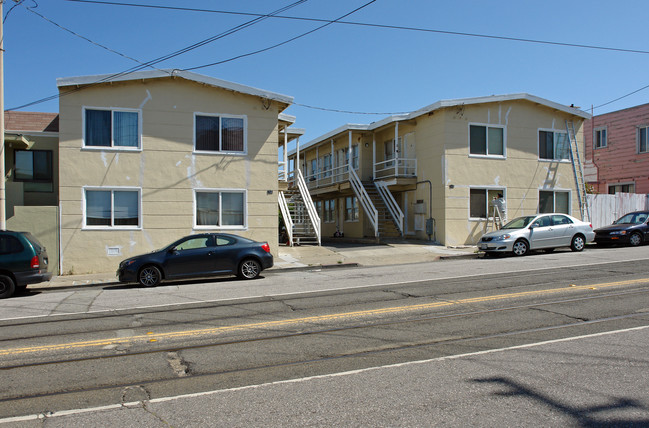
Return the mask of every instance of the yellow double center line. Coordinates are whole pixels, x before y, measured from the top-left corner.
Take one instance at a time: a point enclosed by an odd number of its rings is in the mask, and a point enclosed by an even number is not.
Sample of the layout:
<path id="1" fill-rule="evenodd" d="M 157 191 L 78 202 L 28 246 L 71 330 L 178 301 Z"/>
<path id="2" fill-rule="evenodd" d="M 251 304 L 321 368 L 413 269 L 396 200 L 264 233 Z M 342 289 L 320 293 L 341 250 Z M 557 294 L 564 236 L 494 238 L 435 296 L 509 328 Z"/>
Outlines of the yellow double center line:
<path id="1" fill-rule="evenodd" d="M 89 348 L 133 343 L 138 342 L 155 342 L 162 339 L 216 335 L 234 331 L 276 328 L 299 324 L 319 323 L 358 318 L 369 318 L 375 316 L 398 313 L 413 312 L 448 306 L 462 305 L 558 293 L 633 285 L 649 282 L 649 278 L 638 279 L 578 286 L 572 285 L 568 287 L 486 296 L 448 301 L 365 310 L 273 321 L 268 321 L 210 328 L 178 331 L 165 333 L 152 333 L 123 337 L 74 342 L 0 350 L 0 356 L 84 348 Z"/>

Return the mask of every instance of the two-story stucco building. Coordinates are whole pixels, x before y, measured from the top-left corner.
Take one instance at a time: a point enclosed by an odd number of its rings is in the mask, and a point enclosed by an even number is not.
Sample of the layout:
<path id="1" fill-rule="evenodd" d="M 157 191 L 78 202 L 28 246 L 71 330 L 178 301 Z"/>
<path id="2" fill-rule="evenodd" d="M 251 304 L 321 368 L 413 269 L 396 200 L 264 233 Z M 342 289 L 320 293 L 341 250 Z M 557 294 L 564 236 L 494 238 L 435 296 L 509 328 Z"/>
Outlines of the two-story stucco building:
<path id="1" fill-rule="evenodd" d="M 506 201 L 508 218 L 539 212 L 562 212 L 581 217 L 567 125 L 574 129 L 573 139 L 583 146 L 582 123 L 589 115 L 577 109 L 528 94 L 509 95 L 441 101 L 408 114 L 392 116 L 370 124 L 347 124 L 301 146 L 290 153 L 290 165 L 303 176 L 321 221 L 321 236 L 370 237 L 399 236 L 435 240 L 447 246 L 474 245 L 484 232 L 489 218 L 493 216 L 491 202 L 500 192 Z"/>
<path id="2" fill-rule="evenodd" d="M 108 75 L 61 78 L 57 80 L 60 95 L 59 168 L 61 265 L 63 273 L 105 272 L 115 269 L 121 259 L 158 248 L 182 236 L 205 231 L 226 231 L 269 243 L 276 254 L 277 248 L 277 206 L 278 174 L 277 170 L 280 115 L 292 102 L 291 97 L 184 71 L 139 71 L 124 75 Z"/>

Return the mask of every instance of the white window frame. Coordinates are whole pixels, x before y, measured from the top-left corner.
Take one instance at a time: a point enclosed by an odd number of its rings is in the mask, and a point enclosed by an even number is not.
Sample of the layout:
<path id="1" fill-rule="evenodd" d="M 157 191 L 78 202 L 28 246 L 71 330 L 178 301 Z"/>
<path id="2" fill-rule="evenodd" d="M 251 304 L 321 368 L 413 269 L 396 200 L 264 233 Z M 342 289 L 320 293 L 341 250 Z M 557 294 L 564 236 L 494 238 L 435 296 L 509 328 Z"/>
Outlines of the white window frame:
<path id="1" fill-rule="evenodd" d="M 193 141 L 193 153 L 199 154 L 216 155 L 246 156 L 248 153 L 248 126 L 247 115 L 237 115 L 216 113 L 194 112 L 193 119 L 193 133 L 192 137 Z M 197 150 L 196 147 L 197 142 L 196 137 L 197 128 L 196 130 L 197 118 L 198 116 L 213 117 L 217 117 L 220 119 L 226 118 L 235 119 L 243 119 L 243 151 L 203 150 Z M 219 130 L 218 134 L 219 138 L 219 149 L 221 148 L 222 144 L 221 119 L 219 121 Z"/>
<path id="2" fill-rule="evenodd" d="M 614 193 L 612 194 L 621 193 L 635 193 L 635 191 L 636 187 L 635 182 L 631 181 L 627 182 L 609 183 L 607 183 L 607 193 L 607 194 L 611 194 L 609 193 L 611 187 L 633 186 L 633 191 L 631 192 L 622 192 L 622 191 Z"/>
<path id="3" fill-rule="evenodd" d="M 553 162 L 570 163 L 570 141 L 568 141 L 568 157 L 564 159 L 548 159 L 540 157 L 540 131 L 548 132 L 552 132 L 554 134 L 565 134 L 567 139 L 569 137 L 567 131 L 547 128 L 538 128 L 536 134 L 537 145 L 536 143 L 537 151 L 537 157 L 539 162 Z M 553 144 L 555 144 L 555 138 L 553 135 Z M 553 147 L 553 151 L 556 152 L 556 147 Z"/>
<path id="4" fill-rule="evenodd" d="M 593 148 L 595 149 L 606 148 L 608 144 L 608 133 L 607 126 L 598 127 L 593 129 Z M 599 135 L 599 141 L 604 143 L 598 144 L 598 133 Z M 602 140 L 602 134 L 604 137 Z"/>
<path id="5" fill-rule="evenodd" d="M 336 219 L 336 211 L 335 207 L 337 199 L 329 199 L 324 201 L 323 202 L 323 215 L 324 223 L 335 223 Z"/>
<path id="6" fill-rule="evenodd" d="M 344 217 L 346 222 L 350 223 L 359 222 L 360 220 L 360 202 L 355 195 L 344 196 L 345 203 L 344 207 L 345 213 Z M 352 218 L 349 220 L 348 216 L 347 198 L 352 198 L 352 209 L 351 207 Z M 356 202 L 356 204 L 353 204 L 354 199 Z"/>
<path id="7" fill-rule="evenodd" d="M 117 151 L 142 152 L 142 136 L 143 132 L 142 125 L 142 109 L 122 108 L 104 107 L 82 106 L 82 150 L 107 151 Z M 111 111 L 111 124 L 110 128 L 111 138 L 111 146 L 90 146 L 86 145 L 86 110 L 90 110 Z M 138 147 L 118 146 L 114 146 L 113 124 L 115 112 L 123 112 L 138 113 Z"/>
<path id="8" fill-rule="evenodd" d="M 243 231 L 248 230 L 248 193 L 247 189 L 229 188 L 197 188 L 193 190 L 193 229 L 198 230 L 236 230 Z M 214 225 L 199 225 L 197 217 L 197 193 L 219 193 L 219 220 L 220 226 Z M 221 194 L 224 193 L 239 193 L 243 194 L 243 225 L 222 225 L 222 209 Z"/>
<path id="9" fill-rule="evenodd" d="M 637 134 L 636 132 L 637 138 L 637 147 L 636 145 L 637 150 L 637 154 L 640 154 L 649 153 L 649 125 L 643 125 L 637 127 Z M 643 152 L 641 149 L 641 130 L 645 129 L 645 149 Z"/>
<path id="10" fill-rule="evenodd" d="M 489 124 L 483 123 L 471 122 L 468 124 L 467 131 L 468 135 L 467 136 L 468 149 L 469 157 L 484 158 L 502 159 L 506 159 L 507 155 L 507 128 L 505 125 Z M 486 128 L 486 137 L 487 135 L 486 146 L 487 154 L 475 154 L 471 153 L 471 126 L 480 126 Z M 503 154 L 489 154 L 488 151 L 489 147 L 488 134 L 488 128 L 498 128 L 503 130 Z"/>
<path id="11" fill-rule="evenodd" d="M 83 219 L 82 230 L 143 230 L 142 198 L 142 190 L 140 187 L 120 186 L 109 186 L 105 187 L 97 186 L 82 186 L 82 215 Z M 113 222 L 113 200 L 114 202 L 113 192 L 118 191 L 136 191 L 138 194 L 138 226 L 128 225 L 125 226 L 115 225 L 108 226 L 104 225 L 87 225 L 87 207 L 86 192 L 89 191 L 111 191 L 111 222 Z"/>
<path id="12" fill-rule="evenodd" d="M 488 195 L 489 191 L 499 191 L 503 194 L 503 198 L 507 201 L 507 191 L 506 187 L 489 185 L 485 186 L 481 185 L 474 185 L 469 187 L 468 201 L 467 208 L 467 218 L 471 221 L 485 221 L 494 218 L 490 214 L 491 205 L 488 199 Z M 486 194 L 487 198 L 487 217 L 471 217 L 471 190 L 484 190 Z"/>
<path id="13" fill-rule="evenodd" d="M 542 188 L 542 187 L 538 189 L 537 197 L 538 196 L 537 210 L 537 214 L 545 214 L 556 213 L 556 193 L 568 193 L 568 213 L 561 213 L 564 214 L 572 215 L 572 204 L 573 200 L 572 193 L 572 189 L 556 188 Z M 540 192 L 553 192 L 553 207 L 554 211 L 547 213 L 540 213 Z"/>

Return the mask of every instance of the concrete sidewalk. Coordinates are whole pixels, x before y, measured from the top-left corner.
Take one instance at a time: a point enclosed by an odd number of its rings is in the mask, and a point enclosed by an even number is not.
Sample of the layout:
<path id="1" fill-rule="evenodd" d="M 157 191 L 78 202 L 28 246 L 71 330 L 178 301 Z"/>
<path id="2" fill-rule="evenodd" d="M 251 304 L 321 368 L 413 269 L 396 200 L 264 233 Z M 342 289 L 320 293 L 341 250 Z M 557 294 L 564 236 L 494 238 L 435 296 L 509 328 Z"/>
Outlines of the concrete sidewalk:
<path id="1" fill-rule="evenodd" d="M 311 267 L 366 266 L 394 265 L 412 263 L 431 262 L 443 259 L 461 257 L 477 257 L 477 251 L 475 247 L 463 247 L 453 248 L 416 241 L 406 241 L 394 243 L 380 244 L 357 243 L 341 241 L 325 243 L 321 246 L 301 246 L 289 247 L 281 246 L 275 256 L 274 265 L 269 271 L 280 271 L 286 269 L 305 269 Z M 95 284 L 109 284 L 118 282 L 114 272 L 79 275 L 65 275 L 53 277 L 51 281 L 38 284 L 28 285 L 29 289 L 79 286 Z"/>

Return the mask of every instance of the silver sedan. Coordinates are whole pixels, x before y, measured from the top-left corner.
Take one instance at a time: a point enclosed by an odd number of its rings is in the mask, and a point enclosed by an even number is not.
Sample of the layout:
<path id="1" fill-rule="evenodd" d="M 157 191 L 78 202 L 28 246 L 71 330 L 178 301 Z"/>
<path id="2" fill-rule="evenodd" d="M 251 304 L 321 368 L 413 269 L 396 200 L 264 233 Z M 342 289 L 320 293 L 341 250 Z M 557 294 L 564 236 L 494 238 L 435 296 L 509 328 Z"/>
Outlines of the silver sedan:
<path id="1" fill-rule="evenodd" d="M 543 249 L 547 251 L 551 251 L 558 247 L 570 247 L 572 251 L 582 251 L 586 244 L 594 240 L 595 234 L 591 224 L 565 214 L 557 213 L 552 213 L 518 217 L 504 225 L 502 229 L 483 235 L 478 243 L 478 249 L 488 254 L 510 252 L 517 256 L 525 255 L 531 250 Z"/>

